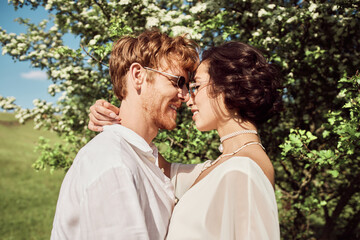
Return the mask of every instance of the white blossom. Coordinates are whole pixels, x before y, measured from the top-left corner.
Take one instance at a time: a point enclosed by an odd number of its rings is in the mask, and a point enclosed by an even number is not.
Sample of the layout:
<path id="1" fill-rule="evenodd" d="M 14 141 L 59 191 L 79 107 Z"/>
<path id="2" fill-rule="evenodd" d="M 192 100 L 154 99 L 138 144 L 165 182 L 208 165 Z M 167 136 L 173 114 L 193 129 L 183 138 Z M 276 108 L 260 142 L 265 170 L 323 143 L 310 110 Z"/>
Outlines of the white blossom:
<path id="1" fill-rule="evenodd" d="M 268 12 L 264 9 L 260 9 L 258 12 L 258 17 L 260 18 L 266 15 L 267 15 Z"/>
<path id="2" fill-rule="evenodd" d="M 58 30 L 58 26 L 55 25 L 53 26 L 48 30 L 53 31 L 57 31 Z"/>
<path id="3" fill-rule="evenodd" d="M 249 12 L 250 11 L 246 11 L 245 10 L 244 15 L 249 17 L 253 17 L 253 13 Z"/>
<path id="4" fill-rule="evenodd" d="M 50 10 L 52 8 L 52 4 L 49 3 L 45 5 L 45 10 Z"/>
<path id="5" fill-rule="evenodd" d="M 152 3 L 148 5 L 146 9 L 144 9 L 145 11 L 154 12 L 158 12 L 160 10 L 158 6 L 153 3 Z"/>
<path id="6" fill-rule="evenodd" d="M 255 32 L 251 35 L 255 37 L 256 37 L 260 36 L 260 32 L 258 31 Z"/>
<path id="7" fill-rule="evenodd" d="M 149 17 L 145 20 L 147 20 L 146 24 L 146 28 L 149 28 L 154 27 L 159 25 L 159 18 L 153 17 Z"/>
<path id="8" fill-rule="evenodd" d="M 181 26 L 173 26 L 171 29 L 173 33 L 175 36 L 178 35 L 185 33 L 188 33 L 189 29 L 187 27 Z"/>
<path id="9" fill-rule="evenodd" d="M 47 48 L 45 44 L 41 44 L 38 46 L 40 47 L 38 48 L 43 50 Z M 43 55 L 43 54 L 42 53 L 42 55 Z"/>
<path id="10" fill-rule="evenodd" d="M 131 0 L 122 0 L 118 3 L 121 5 L 127 5 L 132 2 L 131 1 Z"/>
<path id="11" fill-rule="evenodd" d="M 44 65 L 48 65 L 48 60 L 45 58 L 44 57 L 41 61 L 42 64 Z"/>
<path id="12" fill-rule="evenodd" d="M 25 43 L 19 43 L 17 46 L 18 48 L 23 49 L 27 46 Z"/>
<path id="13" fill-rule="evenodd" d="M 319 17 L 319 13 L 317 12 L 313 14 L 312 13 L 312 17 L 314 20 L 318 18 Z"/>
<path id="14" fill-rule="evenodd" d="M 96 45 L 97 41 L 96 39 L 93 39 L 89 41 L 89 45 L 92 46 L 92 45 Z"/>
<path id="15" fill-rule="evenodd" d="M 297 20 L 297 17 L 295 16 L 293 16 L 287 20 L 286 23 L 291 23 Z"/>
<path id="16" fill-rule="evenodd" d="M 205 11 L 207 6 L 206 2 L 203 3 L 199 2 L 195 5 L 196 6 L 191 7 L 189 11 L 193 14 L 197 14 L 198 13 L 203 12 Z"/>
<path id="17" fill-rule="evenodd" d="M 269 9 L 273 9 L 277 6 L 274 4 L 269 4 L 268 7 Z"/>
<path id="18" fill-rule="evenodd" d="M 12 43 L 10 44 L 15 44 L 13 45 L 17 44 L 17 40 L 14 38 L 12 38 L 10 42 Z"/>
<path id="19" fill-rule="evenodd" d="M 272 42 L 272 38 L 268 37 L 266 37 L 263 42 L 265 43 L 263 44 L 267 44 Z"/>
<path id="20" fill-rule="evenodd" d="M 316 10 L 317 6 L 315 3 L 311 2 L 310 7 L 309 5 L 309 10 L 310 12 L 314 12 Z"/>
<path id="21" fill-rule="evenodd" d="M 12 49 L 10 53 L 13 55 L 17 55 L 20 54 L 19 50 L 17 49 Z"/>
<path id="22" fill-rule="evenodd" d="M 169 28 L 168 26 L 162 25 L 161 24 L 160 29 L 162 32 L 167 32 Z"/>

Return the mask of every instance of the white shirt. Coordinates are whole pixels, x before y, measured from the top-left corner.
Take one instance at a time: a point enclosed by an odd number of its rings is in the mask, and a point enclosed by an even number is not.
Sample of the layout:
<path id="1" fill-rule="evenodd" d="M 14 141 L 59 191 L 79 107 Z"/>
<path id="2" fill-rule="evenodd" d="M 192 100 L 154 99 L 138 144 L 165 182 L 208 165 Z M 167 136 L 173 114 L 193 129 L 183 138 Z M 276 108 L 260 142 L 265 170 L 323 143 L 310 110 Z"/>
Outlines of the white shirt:
<path id="1" fill-rule="evenodd" d="M 150 147 L 144 139 L 131 130 L 120 125 L 104 126 L 104 132 L 100 133 L 80 150 L 65 177 L 60 190 L 51 236 L 52 240 L 79 239 L 89 240 L 94 239 L 98 240 L 105 239 L 147 239 L 156 240 L 165 238 L 169 221 L 174 204 L 174 192 L 171 182 L 155 164 L 158 152 L 155 146 Z"/>
<path id="2" fill-rule="evenodd" d="M 274 191 L 270 182 L 262 170 L 252 159 L 245 157 L 233 157 L 220 164 L 201 180 L 189 189 L 195 179 L 199 174 L 203 165 L 190 165 L 172 164 L 171 175 L 173 181 L 176 186 L 176 196 L 180 199 L 174 209 L 171 219 L 167 236 L 167 240 L 217 240 L 221 239 L 232 240 L 280 240 L 280 234 L 277 207 Z"/>

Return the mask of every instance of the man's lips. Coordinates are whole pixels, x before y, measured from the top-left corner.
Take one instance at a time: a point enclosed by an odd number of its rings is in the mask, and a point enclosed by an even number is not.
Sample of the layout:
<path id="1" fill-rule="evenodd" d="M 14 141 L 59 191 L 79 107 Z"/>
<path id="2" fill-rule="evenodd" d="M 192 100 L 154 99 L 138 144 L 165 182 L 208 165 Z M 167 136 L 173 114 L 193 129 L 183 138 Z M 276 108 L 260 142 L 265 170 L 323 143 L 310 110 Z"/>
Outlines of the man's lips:
<path id="1" fill-rule="evenodd" d="M 177 105 L 172 104 L 171 103 L 169 107 L 176 111 L 178 111 L 176 110 L 180 107 L 175 106 Z"/>
<path id="2" fill-rule="evenodd" d="M 181 106 L 181 102 L 173 102 L 169 104 L 169 107 L 174 110 L 177 111 Z"/>

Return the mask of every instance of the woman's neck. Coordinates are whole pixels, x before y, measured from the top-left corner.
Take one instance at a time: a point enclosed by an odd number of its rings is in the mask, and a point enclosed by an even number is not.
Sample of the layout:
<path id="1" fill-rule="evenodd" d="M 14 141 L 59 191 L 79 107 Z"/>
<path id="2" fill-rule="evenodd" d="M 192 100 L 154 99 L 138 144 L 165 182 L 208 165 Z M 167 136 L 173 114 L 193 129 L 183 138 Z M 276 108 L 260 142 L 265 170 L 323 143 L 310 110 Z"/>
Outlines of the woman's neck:
<path id="1" fill-rule="evenodd" d="M 254 141 L 259 142 L 259 136 L 253 133 L 244 133 L 244 131 L 249 130 L 257 130 L 254 124 L 253 124 L 249 122 L 241 122 L 234 119 L 230 119 L 220 127 L 217 129 L 219 134 L 220 138 L 227 136 L 232 133 L 241 131 L 241 134 L 230 137 L 226 139 L 222 142 L 223 148 L 223 153 L 229 153 L 233 152 L 241 146 L 249 142 L 250 142 Z"/>

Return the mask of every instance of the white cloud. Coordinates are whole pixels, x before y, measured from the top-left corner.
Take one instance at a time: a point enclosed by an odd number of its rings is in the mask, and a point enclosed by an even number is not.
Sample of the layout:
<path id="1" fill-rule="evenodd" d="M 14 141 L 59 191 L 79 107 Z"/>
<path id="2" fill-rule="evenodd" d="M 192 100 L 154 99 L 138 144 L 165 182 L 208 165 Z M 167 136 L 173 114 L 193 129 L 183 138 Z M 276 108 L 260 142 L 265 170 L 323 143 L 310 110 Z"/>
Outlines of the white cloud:
<path id="1" fill-rule="evenodd" d="M 36 80 L 46 80 L 47 78 L 47 74 L 45 72 L 39 71 L 29 71 L 31 72 L 22 73 L 20 74 L 22 78 Z"/>

